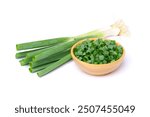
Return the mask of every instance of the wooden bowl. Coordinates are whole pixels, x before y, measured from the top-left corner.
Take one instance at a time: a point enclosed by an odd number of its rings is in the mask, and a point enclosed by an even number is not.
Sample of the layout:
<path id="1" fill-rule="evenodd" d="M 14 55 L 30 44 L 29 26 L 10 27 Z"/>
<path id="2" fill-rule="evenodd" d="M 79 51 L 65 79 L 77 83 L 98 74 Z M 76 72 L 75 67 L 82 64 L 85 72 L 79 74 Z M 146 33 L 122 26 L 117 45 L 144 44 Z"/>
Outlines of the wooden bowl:
<path id="1" fill-rule="evenodd" d="M 82 61 L 77 58 L 74 54 L 74 48 L 76 48 L 76 46 L 80 44 L 84 41 L 86 41 L 86 39 L 84 40 L 82 40 L 73 45 L 71 49 L 71 55 L 76 64 L 85 72 L 91 75 L 105 75 L 114 71 L 120 66 L 123 61 L 125 56 L 125 51 L 123 47 L 123 53 L 121 57 L 117 60 L 113 62 L 105 64 L 90 64 Z M 95 40 L 98 38 L 92 38 L 89 40 Z M 116 44 L 120 45 L 119 43 Z"/>

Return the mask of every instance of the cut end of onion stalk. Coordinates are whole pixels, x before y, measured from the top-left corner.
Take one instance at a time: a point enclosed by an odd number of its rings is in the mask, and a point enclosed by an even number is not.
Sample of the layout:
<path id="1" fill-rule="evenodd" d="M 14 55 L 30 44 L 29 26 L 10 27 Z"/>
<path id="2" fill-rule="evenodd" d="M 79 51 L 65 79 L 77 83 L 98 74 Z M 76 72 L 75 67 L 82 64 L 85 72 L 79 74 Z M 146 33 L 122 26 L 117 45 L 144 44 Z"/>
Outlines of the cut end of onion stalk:
<path id="1" fill-rule="evenodd" d="M 29 68 L 30 73 L 33 73 L 32 68 Z"/>
<path id="2" fill-rule="evenodd" d="M 19 44 L 16 44 L 16 50 L 19 50 L 20 47 Z"/>

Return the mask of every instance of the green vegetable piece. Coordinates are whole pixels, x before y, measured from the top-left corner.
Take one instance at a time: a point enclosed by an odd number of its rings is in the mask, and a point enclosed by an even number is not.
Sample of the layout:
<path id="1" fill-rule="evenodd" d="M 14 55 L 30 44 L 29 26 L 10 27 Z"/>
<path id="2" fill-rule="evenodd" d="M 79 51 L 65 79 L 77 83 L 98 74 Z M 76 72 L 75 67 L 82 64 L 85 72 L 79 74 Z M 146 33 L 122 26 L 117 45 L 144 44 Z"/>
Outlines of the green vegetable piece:
<path id="1" fill-rule="evenodd" d="M 107 64 L 107 61 L 105 60 L 103 60 L 103 64 Z"/>
<path id="2" fill-rule="evenodd" d="M 104 60 L 104 56 L 102 55 L 100 55 L 99 58 L 100 61 L 103 61 Z"/>
<path id="3" fill-rule="evenodd" d="M 108 49 L 112 50 L 113 49 L 113 45 L 108 45 Z"/>

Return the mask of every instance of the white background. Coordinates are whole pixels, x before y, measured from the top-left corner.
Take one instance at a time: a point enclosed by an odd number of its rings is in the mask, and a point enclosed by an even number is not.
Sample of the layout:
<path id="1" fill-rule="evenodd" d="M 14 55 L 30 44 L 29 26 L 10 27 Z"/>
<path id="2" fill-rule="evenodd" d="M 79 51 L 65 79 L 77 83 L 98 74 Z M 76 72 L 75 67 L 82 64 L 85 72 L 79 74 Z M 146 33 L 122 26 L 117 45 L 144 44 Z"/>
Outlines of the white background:
<path id="1" fill-rule="evenodd" d="M 113 117 L 146 117 L 150 116 L 149 110 L 150 102 L 150 87 L 149 83 L 150 75 L 149 73 L 150 69 L 150 45 L 150 36 L 149 38 L 150 30 L 150 24 L 149 9 L 150 11 L 148 0 L 23 0 L 1 0 L 0 3 L 0 116 L 7 117 L 58 117 Z M 126 49 L 126 59 L 118 70 L 106 76 L 99 76 L 97 77 L 88 75 L 79 70 L 73 61 L 70 62 L 42 78 L 38 78 L 36 74 L 29 73 L 28 68 L 20 66 L 18 60 L 15 59 L 15 44 L 24 42 L 63 36 L 71 36 L 79 34 L 112 24 L 112 22 L 122 18 L 129 27 L 131 34 L 131 38 L 120 38 L 118 39 Z M 75 111 L 71 114 L 15 114 L 14 108 L 20 105 L 25 106 L 42 106 L 40 107 L 49 106 L 60 106 L 67 105 L 75 108 L 81 104 L 101 104 L 130 105 L 132 104 L 136 106 L 136 111 L 132 114 L 101 114 L 103 113 L 95 114 L 77 114 Z"/>

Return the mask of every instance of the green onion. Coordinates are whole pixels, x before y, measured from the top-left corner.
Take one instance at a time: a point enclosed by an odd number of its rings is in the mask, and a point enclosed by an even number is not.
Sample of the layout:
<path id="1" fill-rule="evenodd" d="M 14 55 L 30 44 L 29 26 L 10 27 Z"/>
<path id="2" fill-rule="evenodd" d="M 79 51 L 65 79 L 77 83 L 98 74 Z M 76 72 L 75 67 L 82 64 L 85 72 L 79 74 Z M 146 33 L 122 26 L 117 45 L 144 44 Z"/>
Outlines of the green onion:
<path id="1" fill-rule="evenodd" d="M 70 40 L 70 37 L 58 37 L 60 38 L 56 38 L 43 40 L 38 41 L 30 42 L 19 44 L 16 45 L 16 49 L 19 50 L 23 50 L 36 48 L 46 46 L 57 44 L 64 42 L 66 42 Z"/>
<path id="2" fill-rule="evenodd" d="M 57 45 L 47 49 L 46 51 L 42 52 L 41 53 L 36 55 L 33 57 L 33 61 L 38 61 L 46 58 L 52 55 L 65 50 L 69 48 L 72 48 L 70 47 L 78 41 L 72 41 L 70 42 L 64 43 L 57 46 Z"/>
<path id="3" fill-rule="evenodd" d="M 35 51 L 37 50 L 29 50 L 31 51 L 20 52 L 16 53 L 15 57 L 18 59 L 19 58 L 24 58 L 27 54 L 28 53 Z"/>
<path id="4" fill-rule="evenodd" d="M 30 63 L 30 67 L 32 67 L 32 68 L 46 64 L 60 59 L 66 55 L 69 54 L 70 50 L 68 50 L 66 51 L 57 53 L 53 55 L 39 61 L 33 61 Z"/>
<path id="5" fill-rule="evenodd" d="M 16 53 L 15 57 L 18 59 L 19 58 L 23 58 L 27 56 L 27 54 L 34 52 L 38 50 L 45 49 L 43 47 L 41 48 L 35 49 L 27 51 L 20 52 Z"/>
<path id="6" fill-rule="evenodd" d="M 38 76 L 41 77 L 47 74 L 55 69 L 60 66 L 64 64 L 70 60 L 71 60 L 71 55 L 69 54 L 67 55 L 66 56 L 62 58 L 58 61 L 54 63 L 49 65 L 49 66 L 42 70 L 38 72 L 37 73 Z"/>
<path id="7" fill-rule="evenodd" d="M 34 57 L 36 55 L 40 54 L 40 53 L 45 51 L 49 48 L 52 48 L 50 47 L 52 46 L 45 48 L 35 51 L 34 51 L 27 53 L 25 58 L 19 61 L 22 67 L 23 66 L 28 64 L 32 61 L 32 57 Z"/>

